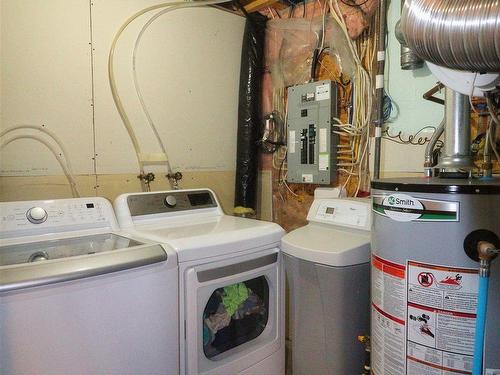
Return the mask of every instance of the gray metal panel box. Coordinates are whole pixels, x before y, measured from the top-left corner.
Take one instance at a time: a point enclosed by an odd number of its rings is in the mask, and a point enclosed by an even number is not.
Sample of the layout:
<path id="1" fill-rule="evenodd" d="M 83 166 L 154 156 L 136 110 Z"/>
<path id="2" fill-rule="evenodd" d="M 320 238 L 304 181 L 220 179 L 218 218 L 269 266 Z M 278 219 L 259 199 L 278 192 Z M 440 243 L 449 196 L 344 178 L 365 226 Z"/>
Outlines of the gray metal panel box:
<path id="1" fill-rule="evenodd" d="M 288 88 L 288 141 L 287 158 L 288 172 L 287 181 L 293 183 L 332 184 L 336 179 L 336 149 L 338 137 L 332 131 L 332 117 L 337 117 L 337 94 L 336 85 L 329 80 L 325 80 L 291 87 Z"/>

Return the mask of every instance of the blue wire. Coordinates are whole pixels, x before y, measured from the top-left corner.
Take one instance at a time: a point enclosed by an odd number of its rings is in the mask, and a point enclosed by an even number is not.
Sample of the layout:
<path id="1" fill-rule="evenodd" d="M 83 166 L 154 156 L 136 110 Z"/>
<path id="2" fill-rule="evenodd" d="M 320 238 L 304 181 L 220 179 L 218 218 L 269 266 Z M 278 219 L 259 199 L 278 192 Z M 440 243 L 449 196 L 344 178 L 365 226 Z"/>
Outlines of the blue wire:
<path id="1" fill-rule="evenodd" d="M 474 348 L 473 366 L 472 375 L 482 375 L 482 371 L 483 353 L 485 330 L 486 320 L 486 316 L 488 297 L 488 292 L 489 278 L 487 275 L 486 277 L 480 276 L 479 281 L 478 304 L 476 320 L 476 326 Z"/>
<path id="2" fill-rule="evenodd" d="M 386 93 L 384 91 L 383 104 L 383 114 L 382 112 L 384 122 L 386 122 L 390 119 L 393 109 L 393 105 L 391 97 Z"/>

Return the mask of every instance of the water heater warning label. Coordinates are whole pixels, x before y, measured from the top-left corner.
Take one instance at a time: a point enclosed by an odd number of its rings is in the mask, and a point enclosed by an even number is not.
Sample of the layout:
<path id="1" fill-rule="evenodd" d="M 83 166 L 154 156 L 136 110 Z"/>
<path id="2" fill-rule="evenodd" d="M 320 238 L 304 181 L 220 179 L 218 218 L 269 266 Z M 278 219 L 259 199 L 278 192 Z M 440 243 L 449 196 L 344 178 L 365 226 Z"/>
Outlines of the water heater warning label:
<path id="1" fill-rule="evenodd" d="M 477 270 L 433 265 L 416 262 L 409 260 L 407 264 L 406 333 L 406 375 L 438 375 L 471 374 L 477 302 L 478 274 Z"/>
<path id="2" fill-rule="evenodd" d="M 372 289 L 371 293 L 372 303 L 372 374 L 377 375 L 399 375 L 405 373 L 405 352 L 406 284 L 406 266 L 389 261 L 373 255 L 372 260 Z"/>

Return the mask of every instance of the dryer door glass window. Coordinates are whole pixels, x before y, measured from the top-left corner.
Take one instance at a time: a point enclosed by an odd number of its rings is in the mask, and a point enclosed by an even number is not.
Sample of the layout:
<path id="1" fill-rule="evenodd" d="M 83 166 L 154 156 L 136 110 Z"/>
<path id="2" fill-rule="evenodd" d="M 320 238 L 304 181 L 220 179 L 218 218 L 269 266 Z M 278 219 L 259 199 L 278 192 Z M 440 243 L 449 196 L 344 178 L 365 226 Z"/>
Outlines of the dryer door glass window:
<path id="1" fill-rule="evenodd" d="M 214 359 L 218 355 L 258 337 L 264 330 L 268 322 L 269 308 L 269 286 L 266 278 L 262 276 L 253 279 L 219 288 L 212 293 L 204 309 L 203 316 L 203 347 L 205 356 L 210 359 Z"/>

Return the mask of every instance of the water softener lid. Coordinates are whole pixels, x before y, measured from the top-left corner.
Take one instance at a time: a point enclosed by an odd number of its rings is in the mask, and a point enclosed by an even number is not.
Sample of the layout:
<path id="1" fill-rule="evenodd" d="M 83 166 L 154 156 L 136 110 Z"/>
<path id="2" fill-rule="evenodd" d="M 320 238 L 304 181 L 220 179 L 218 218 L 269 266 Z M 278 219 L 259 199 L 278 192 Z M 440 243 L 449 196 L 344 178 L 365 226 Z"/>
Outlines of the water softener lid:
<path id="1" fill-rule="evenodd" d="M 442 193 L 447 194 L 500 194 L 500 179 L 496 178 L 490 179 L 457 179 L 435 178 L 425 178 L 416 178 L 382 179 L 372 181 L 371 185 L 374 189 L 404 192 Z"/>
<path id="2" fill-rule="evenodd" d="M 366 263 L 370 261 L 370 233 L 345 229 L 335 229 L 330 226 L 315 223 L 311 223 L 301 228 L 294 230 L 283 237 L 281 243 L 283 253 L 308 261 L 320 264 L 337 267 L 342 267 Z"/>

